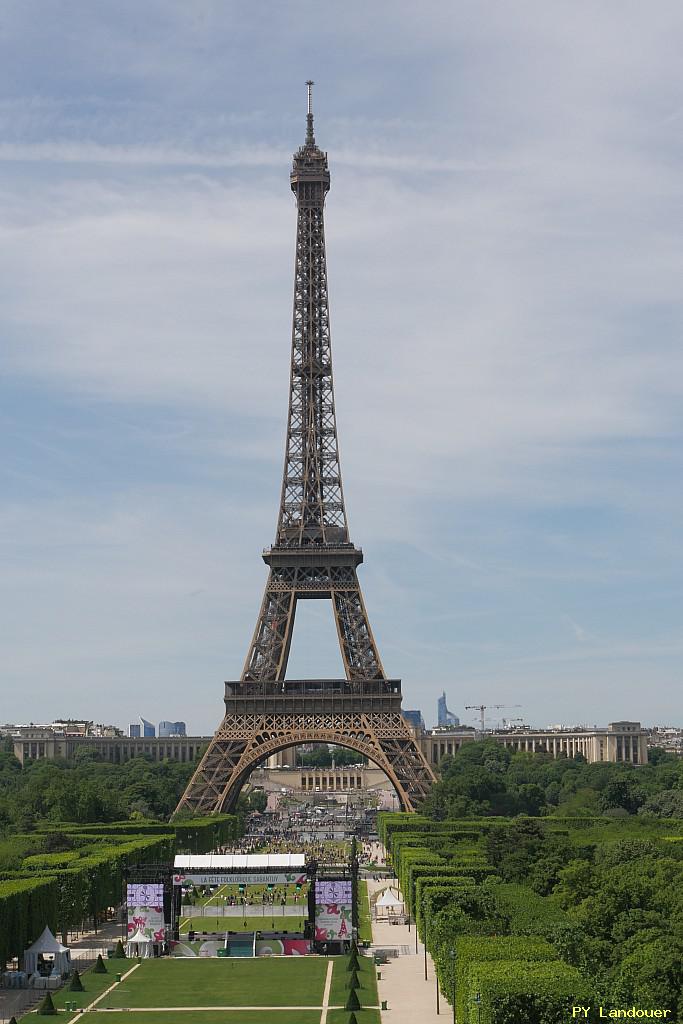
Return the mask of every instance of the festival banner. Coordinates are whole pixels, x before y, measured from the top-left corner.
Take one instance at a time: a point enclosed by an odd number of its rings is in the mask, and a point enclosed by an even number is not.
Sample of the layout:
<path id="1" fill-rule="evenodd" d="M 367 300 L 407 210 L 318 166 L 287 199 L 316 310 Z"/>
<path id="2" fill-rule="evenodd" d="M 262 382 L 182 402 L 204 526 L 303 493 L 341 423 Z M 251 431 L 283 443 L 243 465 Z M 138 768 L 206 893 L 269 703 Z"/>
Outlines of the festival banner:
<path id="1" fill-rule="evenodd" d="M 320 880 L 315 882 L 315 938 L 319 941 L 346 940 L 352 938 L 352 911 L 353 907 L 352 884 L 350 880 Z"/>
<path id="2" fill-rule="evenodd" d="M 127 906 L 127 929 L 129 938 L 140 930 L 155 943 L 165 942 L 166 934 L 163 907 L 155 907 L 145 906 L 137 907 Z"/>
<path id="3" fill-rule="evenodd" d="M 216 886 L 228 884 L 235 885 L 261 885 L 270 884 L 274 885 L 297 884 L 303 885 L 307 880 L 306 874 L 298 872 L 279 872 L 246 874 L 227 871 L 223 873 L 191 872 L 173 875 L 173 885 L 207 885 Z"/>

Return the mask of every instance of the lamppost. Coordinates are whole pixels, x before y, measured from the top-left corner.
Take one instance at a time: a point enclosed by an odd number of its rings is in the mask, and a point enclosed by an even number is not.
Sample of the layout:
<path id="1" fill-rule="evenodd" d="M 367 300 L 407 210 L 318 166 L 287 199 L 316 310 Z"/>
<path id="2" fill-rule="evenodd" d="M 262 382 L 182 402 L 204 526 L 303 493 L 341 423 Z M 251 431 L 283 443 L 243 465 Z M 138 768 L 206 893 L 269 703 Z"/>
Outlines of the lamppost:
<path id="1" fill-rule="evenodd" d="M 426 982 L 428 979 L 427 956 L 428 923 L 429 921 L 427 907 L 425 903 L 424 912 L 424 978 Z"/>
<path id="2" fill-rule="evenodd" d="M 451 965 L 451 970 L 452 982 L 451 986 L 452 1006 L 453 1024 L 456 1024 L 456 1009 L 455 1002 L 456 980 L 455 970 L 456 964 L 456 953 L 454 949 L 450 949 L 449 954 Z"/>

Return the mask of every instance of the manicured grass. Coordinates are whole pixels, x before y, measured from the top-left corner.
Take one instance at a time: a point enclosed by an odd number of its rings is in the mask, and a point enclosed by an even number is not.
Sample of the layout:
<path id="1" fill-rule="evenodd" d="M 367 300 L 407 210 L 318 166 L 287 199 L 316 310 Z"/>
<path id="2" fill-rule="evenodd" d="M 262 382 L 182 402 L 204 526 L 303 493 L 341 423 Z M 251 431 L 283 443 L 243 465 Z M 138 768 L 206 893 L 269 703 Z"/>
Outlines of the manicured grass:
<path id="1" fill-rule="evenodd" d="M 104 990 L 115 982 L 116 973 L 124 973 L 132 966 L 132 962 L 128 960 L 108 960 L 106 963 L 108 974 L 93 974 L 91 969 L 80 975 L 84 990 L 83 992 L 68 992 L 68 983 L 61 990 L 51 993 L 54 1005 L 58 1010 L 63 1008 L 65 1002 L 74 1002 L 79 1009 L 89 1004 L 101 994 Z M 19 1024 L 36 1024 L 37 1015 L 31 1012 L 19 1018 Z"/>
<path id="2" fill-rule="evenodd" d="M 369 957 L 359 956 L 359 966 L 358 971 L 360 986 L 358 990 L 360 1005 L 371 1006 L 378 1006 L 376 968 L 373 959 Z M 329 1005 L 344 1005 L 349 992 L 347 985 L 348 974 L 346 957 L 335 957 Z"/>
<path id="3" fill-rule="evenodd" d="M 362 1009 L 354 1011 L 358 1024 L 381 1024 L 380 1011 L 375 1009 Z M 348 1024 L 349 1015 L 349 1011 L 337 1009 L 329 1011 L 327 1019 L 328 1024 Z M 264 1019 L 263 1024 L 267 1024 Z"/>
<path id="4" fill-rule="evenodd" d="M 366 880 L 360 880 L 358 884 L 359 916 L 359 931 L 358 936 L 360 941 L 372 941 L 371 915 L 367 884 Z"/>
<path id="5" fill-rule="evenodd" d="M 157 1013 L 132 1011 L 125 1013 L 125 1024 L 319 1024 L 321 1013 L 319 1009 L 309 1011 L 303 1010 L 294 1010 L 290 1011 L 274 1009 L 270 1011 L 266 1010 L 248 1011 L 181 1011 L 177 1013 L 162 1010 Z M 347 1024 L 348 1012 L 339 1017 L 339 1024 Z M 366 1024 L 366 1018 L 358 1016 L 359 1024 Z M 375 1024 L 375 1018 L 368 1017 L 367 1024 Z M 33 1024 L 39 1024 L 34 1014 L 32 1020 Z"/>
<path id="6" fill-rule="evenodd" d="M 286 930 L 291 933 L 303 931 L 305 917 L 287 915 L 283 916 L 281 912 L 274 915 L 237 917 L 196 917 L 184 920 L 181 924 L 180 933 L 187 934 L 191 929 L 197 932 L 221 932 L 232 931 L 238 933 L 257 931 Z"/>
<path id="7" fill-rule="evenodd" d="M 233 1006 L 321 1006 L 327 963 L 326 959 L 288 957 L 275 959 L 166 959 L 143 961 L 138 969 L 119 985 L 99 1004 L 99 1008 L 113 1008 Z"/>

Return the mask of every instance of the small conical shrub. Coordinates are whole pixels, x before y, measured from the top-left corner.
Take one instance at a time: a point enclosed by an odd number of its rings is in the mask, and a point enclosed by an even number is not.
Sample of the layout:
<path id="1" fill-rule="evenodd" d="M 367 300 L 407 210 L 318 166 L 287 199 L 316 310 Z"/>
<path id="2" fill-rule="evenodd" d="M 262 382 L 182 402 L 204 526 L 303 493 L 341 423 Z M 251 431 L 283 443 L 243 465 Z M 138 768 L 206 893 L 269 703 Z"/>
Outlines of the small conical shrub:
<path id="1" fill-rule="evenodd" d="M 38 1015 L 57 1015 L 57 1011 L 54 1006 L 50 992 L 47 992 L 37 1011 Z"/>
<path id="2" fill-rule="evenodd" d="M 67 991 L 76 992 L 80 992 L 85 991 L 83 987 L 78 970 L 74 969 L 72 972 L 70 983 Z"/>
<path id="3" fill-rule="evenodd" d="M 9 1022 L 9 1024 L 17 1024 L 17 1022 L 15 1016 L 12 1016 Z"/>
<path id="4" fill-rule="evenodd" d="M 354 1012 L 351 1012 L 349 1016 L 347 1024 L 358 1024 L 356 1016 Z"/>
<path id="5" fill-rule="evenodd" d="M 360 984 L 358 972 L 355 970 L 348 974 L 347 980 L 346 987 L 353 989 L 359 988 Z"/>
<path id="6" fill-rule="evenodd" d="M 93 973 L 98 974 L 103 974 L 108 973 L 104 962 L 101 954 L 98 954 L 97 960 L 95 964 L 93 969 Z"/>
<path id="7" fill-rule="evenodd" d="M 344 1008 L 352 1011 L 360 1009 L 361 1005 L 359 999 L 356 989 L 352 989 L 349 993 Z"/>
<path id="8" fill-rule="evenodd" d="M 118 959 L 122 959 L 127 958 L 126 953 L 121 940 L 119 939 L 116 946 L 114 953 L 114 958 Z"/>
<path id="9" fill-rule="evenodd" d="M 353 953 L 349 956 L 346 967 L 347 971 L 358 970 L 359 966 L 359 960 L 357 954 Z"/>

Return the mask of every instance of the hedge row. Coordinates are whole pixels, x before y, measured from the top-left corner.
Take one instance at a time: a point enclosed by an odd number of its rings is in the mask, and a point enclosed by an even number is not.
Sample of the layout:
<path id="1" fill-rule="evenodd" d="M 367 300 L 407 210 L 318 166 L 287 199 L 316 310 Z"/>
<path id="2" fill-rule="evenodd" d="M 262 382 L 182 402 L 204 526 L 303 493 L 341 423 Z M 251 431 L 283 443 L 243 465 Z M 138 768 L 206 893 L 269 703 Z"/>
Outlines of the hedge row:
<path id="1" fill-rule="evenodd" d="M 420 917 L 419 901 L 417 897 L 416 884 L 420 878 L 428 876 L 432 877 L 437 876 L 445 882 L 449 878 L 467 877 L 480 884 L 490 877 L 495 876 L 495 869 L 488 865 L 483 866 L 477 863 L 453 861 L 446 863 L 427 862 L 416 858 L 407 863 L 402 873 L 405 877 L 405 887 L 401 887 L 407 904 L 414 916 Z"/>
<path id="2" fill-rule="evenodd" d="M 571 1018 L 573 1005 L 589 1006 L 591 1002 L 591 991 L 588 983 L 576 969 L 558 960 L 545 963 L 516 960 L 512 961 L 498 960 L 490 962 L 474 962 L 470 967 L 465 981 L 463 997 L 464 1016 L 458 1019 L 460 1024 L 517 1024 L 521 1022 L 549 1024 L 566 1024 Z"/>
<path id="3" fill-rule="evenodd" d="M 76 841 L 84 839 L 91 841 L 102 838 L 148 835 L 175 835 L 178 852 L 207 853 L 216 847 L 239 837 L 242 830 L 242 821 L 239 815 L 224 814 L 198 818 L 184 818 L 170 823 L 151 821 L 131 821 L 102 824 L 77 824 L 67 823 L 52 825 L 43 829 L 43 835 L 54 831 L 63 834 Z"/>
<path id="4" fill-rule="evenodd" d="M 97 919 L 109 906 L 116 906 L 121 902 L 124 874 L 130 866 L 147 862 L 168 861 L 173 857 L 174 840 L 171 835 L 156 838 L 146 837 L 128 842 L 99 847 L 93 855 L 80 858 L 76 864 L 54 872 L 47 871 L 34 879 L 0 880 L 0 916 L 3 926 L 0 930 L 0 965 L 21 952 L 40 935 L 46 924 L 55 932 L 61 933 L 79 926 L 88 918 Z M 22 927 L 17 929 L 15 921 L 21 919 Z"/>
<path id="5" fill-rule="evenodd" d="M 77 849 L 64 852 L 32 854 L 24 858 L 20 871 L 5 872 L 0 884 L 0 967 L 9 959 L 20 954 L 39 936 L 46 924 L 57 934 L 78 928 L 89 918 L 96 922 L 106 909 L 120 904 L 126 875 L 132 867 L 147 863 L 171 864 L 177 847 L 204 852 L 239 835 L 240 819 L 230 814 L 213 818 L 183 821 L 176 824 L 142 823 L 147 827 L 138 832 L 130 830 L 133 823 L 117 823 L 113 825 L 63 826 L 54 829 L 83 844 Z"/>
<path id="6" fill-rule="evenodd" d="M 467 1008 L 472 995 L 468 990 L 470 968 L 475 964 L 486 962 L 513 961 L 523 962 L 542 961 L 553 961 L 558 958 L 553 946 L 541 939 L 516 936 L 484 937 L 461 936 L 455 941 L 455 971 L 456 1015 L 459 1022 L 467 1020 Z"/>
<path id="7" fill-rule="evenodd" d="M 465 875 L 457 875 L 430 874 L 422 875 L 415 880 L 415 918 L 419 936 L 424 939 L 426 901 L 429 897 L 429 913 L 433 913 L 443 908 L 448 902 L 452 890 L 467 887 L 473 887 L 476 883 L 473 877 Z"/>
<path id="8" fill-rule="evenodd" d="M 509 919 L 511 932 L 520 935 L 550 935 L 557 927 L 569 925 L 567 915 L 558 903 L 551 897 L 542 897 L 527 887 L 520 884 L 496 882 L 486 883 L 491 886 L 495 894 L 499 906 Z"/>
<path id="9" fill-rule="evenodd" d="M 35 880 L 16 880 L 0 882 L 0 920 L 2 924 L 0 931 L 0 968 L 10 958 L 20 954 L 40 935 L 46 924 L 56 925 L 57 915 L 58 887 L 56 878 L 40 878 Z"/>
<path id="10" fill-rule="evenodd" d="M 455 996 L 458 1024 L 560 1024 L 571 1018 L 571 1005 L 586 1004 L 587 982 L 577 971 L 563 962 L 549 940 L 560 935 L 568 927 L 565 913 L 552 899 L 541 897 L 525 886 L 502 883 L 478 846 L 471 829 L 454 828 L 448 835 L 440 822 L 429 824 L 425 819 L 395 814 L 382 816 L 380 830 L 391 853 L 407 906 L 415 915 L 417 928 L 432 955 L 442 992 L 451 1001 Z M 487 820 L 487 828 L 501 820 Z"/>

